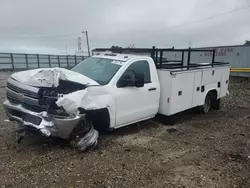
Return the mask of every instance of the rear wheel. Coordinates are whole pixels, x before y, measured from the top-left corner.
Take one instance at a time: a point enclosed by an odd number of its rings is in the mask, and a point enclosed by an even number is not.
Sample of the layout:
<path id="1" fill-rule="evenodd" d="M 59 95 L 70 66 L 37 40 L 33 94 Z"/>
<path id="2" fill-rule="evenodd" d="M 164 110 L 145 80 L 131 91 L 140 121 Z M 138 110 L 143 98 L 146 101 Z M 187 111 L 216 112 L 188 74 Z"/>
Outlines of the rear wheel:
<path id="1" fill-rule="evenodd" d="M 206 96 L 205 101 L 203 106 L 201 106 L 201 112 L 204 113 L 208 113 L 210 111 L 212 104 L 212 96 L 209 92 Z"/>
<path id="2" fill-rule="evenodd" d="M 219 110 L 220 108 L 220 99 L 214 99 L 212 102 L 212 108 L 216 110 Z"/>

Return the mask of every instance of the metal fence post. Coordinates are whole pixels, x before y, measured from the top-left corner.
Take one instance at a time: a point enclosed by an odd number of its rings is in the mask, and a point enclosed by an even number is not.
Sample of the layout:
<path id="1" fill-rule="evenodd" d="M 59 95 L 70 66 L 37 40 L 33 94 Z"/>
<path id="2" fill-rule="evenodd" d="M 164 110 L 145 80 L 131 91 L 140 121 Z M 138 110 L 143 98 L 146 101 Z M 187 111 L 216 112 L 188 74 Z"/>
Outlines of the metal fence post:
<path id="1" fill-rule="evenodd" d="M 66 58 L 67 62 L 67 67 L 69 70 L 69 59 L 67 54 Z"/>
<path id="2" fill-rule="evenodd" d="M 214 67 L 215 59 L 215 52 L 216 54 L 215 49 L 213 49 L 212 64 L 212 67 Z"/>
<path id="3" fill-rule="evenodd" d="M 58 54 L 57 58 L 58 62 L 58 66 L 61 67 L 60 64 L 60 58 Z"/>
<path id="4" fill-rule="evenodd" d="M 51 59 L 49 54 L 48 57 L 49 68 L 51 68 Z"/>
<path id="5" fill-rule="evenodd" d="M 182 51 L 182 61 L 181 59 L 182 63 L 182 66 L 184 66 L 184 59 L 185 51 Z"/>
<path id="6" fill-rule="evenodd" d="M 29 69 L 28 62 L 28 56 L 29 55 L 25 54 L 26 65 L 26 69 Z"/>
<path id="7" fill-rule="evenodd" d="M 12 66 L 12 70 L 13 72 L 15 68 L 14 65 L 14 61 L 13 54 L 11 52 L 10 57 Z"/>
<path id="8" fill-rule="evenodd" d="M 190 67 L 190 63 L 191 55 L 191 48 L 188 49 L 188 54 L 187 65 L 187 69 L 191 68 Z"/>
<path id="9" fill-rule="evenodd" d="M 77 65 L 77 56 L 75 54 L 75 65 Z"/>
<path id="10" fill-rule="evenodd" d="M 156 64 L 155 53 L 155 46 L 153 46 L 152 49 L 151 53 L 151 57 L 155 62 Z"/>
<path id="11" fill-rule="evenodd" d="M 39 54 L 37 54 L 37 58 L 38 68 L 40 68 L 40 63 Z"/>
<path id="12" fill-rule="evenodd" d="M 160 53 L 160 68 L 162 68 L 163 58 L 163 50 L 161 50 Z"/>

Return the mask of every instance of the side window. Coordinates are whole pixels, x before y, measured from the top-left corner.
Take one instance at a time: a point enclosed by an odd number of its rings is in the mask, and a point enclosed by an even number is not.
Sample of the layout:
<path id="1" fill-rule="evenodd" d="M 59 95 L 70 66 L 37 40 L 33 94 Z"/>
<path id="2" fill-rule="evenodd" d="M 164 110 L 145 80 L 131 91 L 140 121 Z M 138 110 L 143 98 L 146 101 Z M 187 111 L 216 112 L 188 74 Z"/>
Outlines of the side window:
<path id="1" fill-rule="evenodd" d="M 135 62 L 128 67 L 127 70 L 132 71 L 136 73 L 139 73 L 144 74 L 144 83 L 147 84 L 145 83 L 150 83 L 151 81 L 150 72 L 149 65 L 147 61 L 139 61 Z"/>

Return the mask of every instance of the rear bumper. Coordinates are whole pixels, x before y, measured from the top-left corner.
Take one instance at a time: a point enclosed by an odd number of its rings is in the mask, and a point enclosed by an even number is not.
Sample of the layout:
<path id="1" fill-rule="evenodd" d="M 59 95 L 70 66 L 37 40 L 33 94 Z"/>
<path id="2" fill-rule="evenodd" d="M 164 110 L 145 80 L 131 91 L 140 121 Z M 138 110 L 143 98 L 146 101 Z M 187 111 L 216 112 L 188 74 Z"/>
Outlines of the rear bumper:
<path id="1" fill-rule="evenodd" d="M 51 136 L 59 137 L 64 139 L 68 139 L 70 136 L 73 130 L 80 122 L 84 117 L 85 116 L 80 116 L 76 115 L 68 117 L 62 118 L 57 118 L 50 115 L 45 111 L 40 113 L 37 113 L 23 108 L 21 104 L 16 104 L 12 103 L 7 100 L 4 103 L 4 105 L 5 111 L 10 120 L 15 121 L 16 121 L 25 127 L 29 127 L 34 128 L 38 130 L 44 135 L 48 137 Z"/>

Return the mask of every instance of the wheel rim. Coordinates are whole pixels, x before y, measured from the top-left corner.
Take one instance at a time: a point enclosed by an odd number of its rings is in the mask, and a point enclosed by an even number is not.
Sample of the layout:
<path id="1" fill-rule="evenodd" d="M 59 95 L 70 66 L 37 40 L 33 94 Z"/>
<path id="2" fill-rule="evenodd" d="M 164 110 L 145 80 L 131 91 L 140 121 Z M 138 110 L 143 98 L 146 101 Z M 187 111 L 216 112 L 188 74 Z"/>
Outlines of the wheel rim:
<path id="1" fill-rule="evenodd" d="M 211 102 L 208 96 L 207 96 L 205 100 L 204 108 L 204 112 L 209 112 L 211 104 Z"/>

